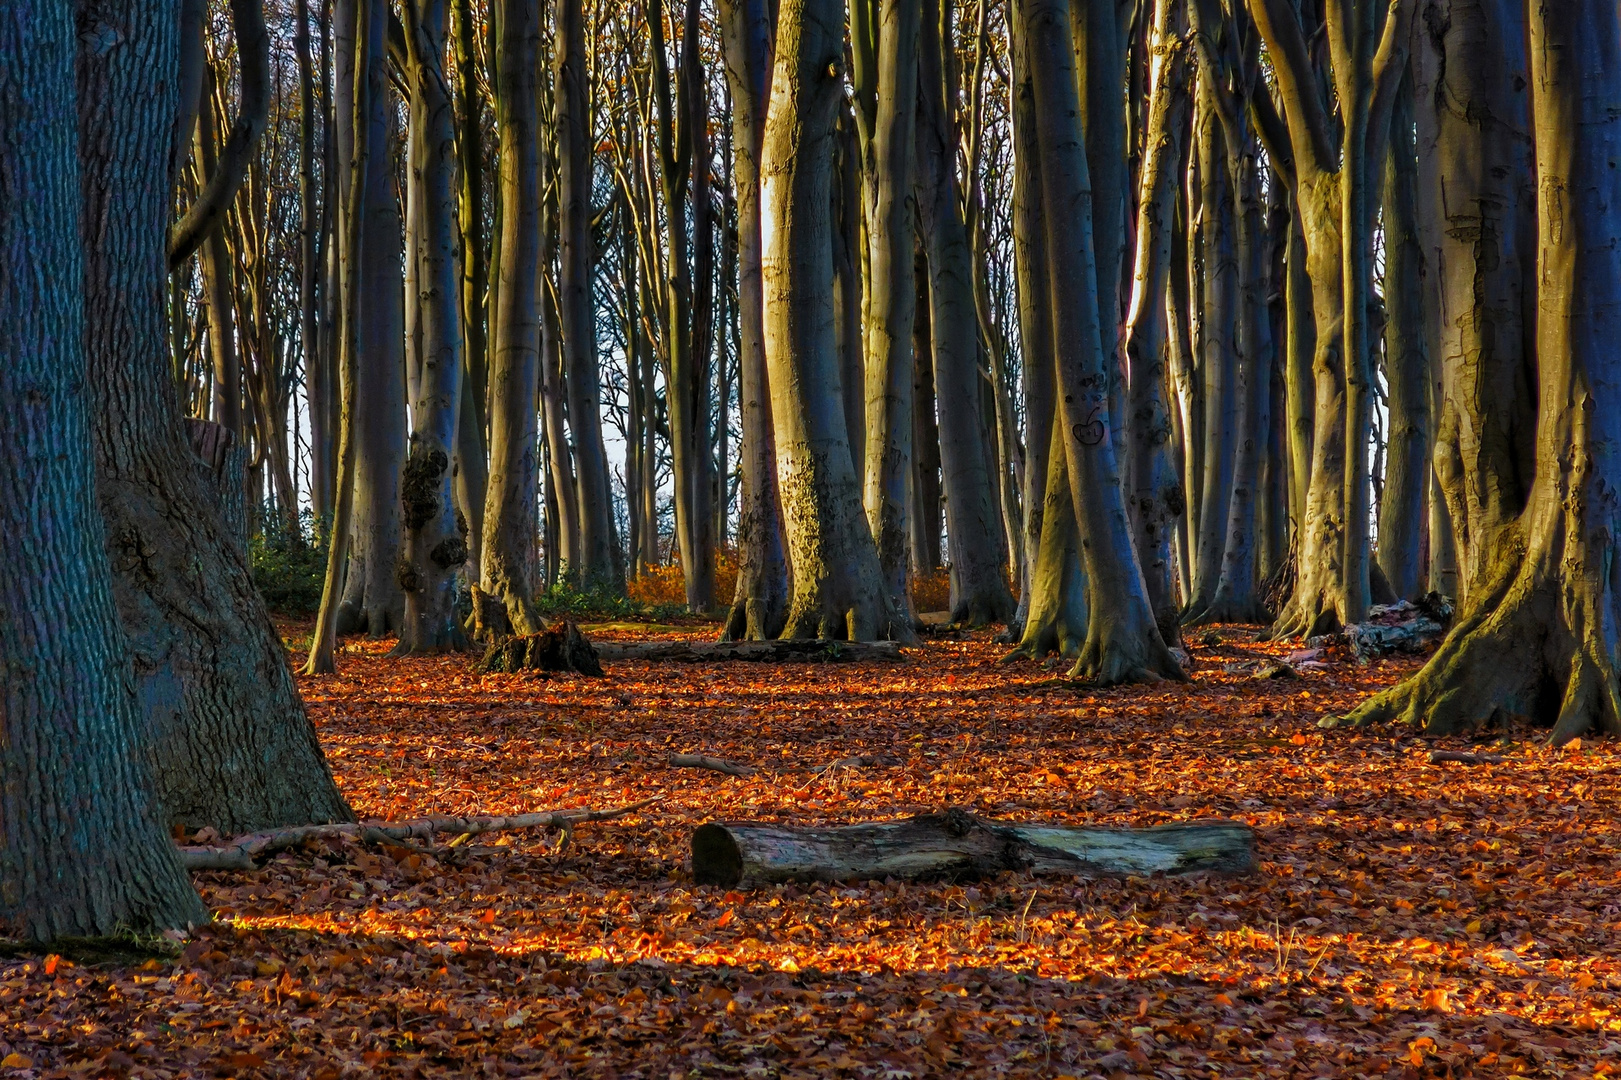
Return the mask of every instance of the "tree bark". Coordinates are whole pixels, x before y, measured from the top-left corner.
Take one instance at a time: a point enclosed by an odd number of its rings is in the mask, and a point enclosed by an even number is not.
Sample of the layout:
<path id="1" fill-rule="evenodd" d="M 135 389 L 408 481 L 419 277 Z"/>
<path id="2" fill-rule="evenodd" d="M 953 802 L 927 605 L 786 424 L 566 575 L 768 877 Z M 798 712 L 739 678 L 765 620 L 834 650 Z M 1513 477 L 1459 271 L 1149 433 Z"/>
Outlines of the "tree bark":
<path id="1" fill-rule="evenodd" d="M 728 640 L 772 639 L 781 632 L 786 615 L 789 586 L 775 471 L 775 448 L 765 356 L 760 184 L 761 150 L 770 91 L 772 29 L 765 0 L 721 0 L 720 13 L 727 74 L 732 96 L 733 186 L 737 205 L 738 261 L 739 398 L 741 487 L 737 533 L 739 568 L 735 595 L 723 635 Z"/>
<path id="2" fill-rule="evenodd" d="M 1023 0 L 1019 15 L 1030 50 L 1036 121 L 1041 143 L 1041 175 L 1045 204 L 1054 347 L 1060 403 L 1055 424 L 1062 432 L 1089 593 L 1088 636 L 1072 674 L 1105 685 L 1164 677 L 1184 677 L 1158 631 L 1132 541 L 1110 431 L 1109 378 L 1097 316 L 1097 271 L 1091 243 L 1091 195 L 1085 150 L 1080 130 L 1067 5 L 1060 0 Z"/>
<path id="3" fill-rule="evenodd" d="M 170 820 L 233 830 L 352 817 L 334 783 L 292 680 L 281 642 L 251 578 L 245 555 L 228 537 L 186 440 L 168 362 L 162 297 L 166 280 L 165 233 L 172 183 L 166 166 L 175 84 L 152 74 L 176 70 L 178 25 L 164 5 L 143 4 L 114 15 L 88 0 L 79 7 L 78 103 L 85 262 L 85 325 L 98 494 L 114 573 L 113 601 L 128 640 L 160 805 Z"/>
<path id="4" fill-rule="evenodd" d="M 1451 632 L 1427 665 L 1412 679 L 1364 704 L 1350 719 L 1363 723 L 1396 718 L 1436 734 L 1463 731 L 1517 716 L 1551 726 L 1555 745 L 1590 732 L 1621 734 L 1621 683 L 1617 677 L 1617 641 L 1621 636 L 1621 587 L 1612 571 L 1621 524 L 1614 493 L 1621 480 L 1621 365 L 1613 346 L 1621 326 L 1621 269 L 1613 255 L 1621 240 L 1621 189 L 1612 166 L 1621 140 L 1621 115 L 1613 109 L 1621 67 L 1621 10 L 1605 3 L 1537 4 L 1530 9 L 1529 30 L 1539 219 L 1537 340 L 1538 388 L 1535 476 L 1524 511 L 1500 532 Z M 1495 399 L 1484 429 L 1503 441 L 1512 433 L 1501 417 L 1518 403 Z M 1466 469 L 1489 468 L 1509 451 L 1499 444 L 1466 460 Z M 1470 475 L 1470 484 L 1489 487 L 1507 478 Z"/>
<path id="5" fill-rule="evenodd" d="M 843 79 L 844 5 L 838 0 L 783 0 L 779 11 L 777 49 L 761 165 L 764 240 L 765 342 L 788 553 L 793 572 L 793 595 L 783 637 L 873 640 L 894 618 L 881 585 L 876 548 L 861 509 L 859 487 L 849 452 L 841 395 L 826 392 L 839 381 L 832 306 L 831 240 L 827 215 L 834 132 Z"/>
<path id="6" fill-rule="evenodd" d="M 691 841 L 695 883 L 745 889 L 788 882 L 870 880 L 935 880 L 992 876 L 1006 870 L 1070 874 L 1093 873 L 1131 874 L 1211 872 L 1246 873 L 1255 869 L 1253 832 L 1248 826 L 1223 820 L 1134 829 L 1007 823 L 985 820 L 955 808 L 940 813 L 887 822 L 823 829 L 740 822 L 709 823 L 695 830 Z"/>
<path id="7" fill-rule="evenodd" d="M 406 254 L 416 267 L 417 304 L 421 325 L 420 372 L 416 395 L 411 402 L 412 434 L 401 481 L 404 539 L 396 577 L 406 597 L 405 620 L 394 656 L 434 653 L 466 647 L 466 637 L 454 611 L 456 573 L 467 560 L 468 547 L 457 521 L 451 465 L 456 450 L 464 367 L 460 321 L 460 271 L 455 177 L 456 151 L 453 105 L 444 73 L 446 0 L 408 0 L 406 24 L 413 139 L 408 147 L 409 180 L 418 214 L 415 249 Z"/>
<path id="8" fill-rule="evenodd" d="M 864 509 L 878 552 L 882 585 L 899 620 L 901 636 L 911 636 L 909 514 L 914 464 L 913 330 L 918 297 L 913 262 L 915 233 L 913 188 L 917 172 L 917 114 L 922 0 L 853 0 L 854 6 L 872 9 L 876 46 L 872 114 L 864 128 L 863 189 L 866 232 L 865 404 Z"/>
<path id="9" fill-rule="evenodd" d="M 536 497 L 539 485 L 537 392 L 540 372 L 542 268 L 540 262 L 542 211 L 538 98 L 541 49 L 541 8 L 538 0 L 506 0 L 496 12 L 500 33 L 496 63 L 495 121 L 499 147 L 500 250 L 499 284 L 494 315 L 494 350 L 490 376 L 493 404 L 490 416 L 490 472 L 484 516 L 484 558 L 479 576 L 482 590 L 502 600 L 509 630 L 523 636 L 540 632 L 542 626 L 533 606 L 539 575 L 535 545 Z"/>
<path id="10" fill-rule="evenodd" d="M 593 146 L 589 123 L 589 73 L 586 66 L 585 29 L 582 0 L 561 0 L 557 3 L 553 70 L 557 133 L 557 177 L 561 246 L 558 288 L 564 365 L 567 375 L 568 415 L 576 477 L 579 546 L 571 570 L 583 584 L 599 584 L 615 592 L 623 589 L 622 563 L 615 555 L 612 512 L 613 504 L 601 424 L 601 396 L 592 287 L 591 188 Z"/>
<path id="11" fill-rule="evenodd" d="M 0 912 L 18 936 L 34 940 L 182 929 L 209 919 L 167 840 L 165 822 L 143 754 L 142 715 L 130 677 L 128 646 L 118 622 L 105 616 L 113 607 L 113 587 L 95 494 L 85 341 L 84 266 L 74 70 L 77 30 L 108 30 L 107 26 L 76 27 L 71 7 L 49 2 L 15 6 L 0 23 L 0 199 L 0 439 L 0 527 L 15 549 L 0 564 L 0 662 L 8 674 L 0 683 L 0 772 L 8 779 L 0 793 Z M 160 126 L 164 141 L 153 140 L 162 174 L 168 131 Z M 91 837 L 106 846 L 98 858 L 86 857 Z M 160 270 L 151 299 L 162 297 Z"/>

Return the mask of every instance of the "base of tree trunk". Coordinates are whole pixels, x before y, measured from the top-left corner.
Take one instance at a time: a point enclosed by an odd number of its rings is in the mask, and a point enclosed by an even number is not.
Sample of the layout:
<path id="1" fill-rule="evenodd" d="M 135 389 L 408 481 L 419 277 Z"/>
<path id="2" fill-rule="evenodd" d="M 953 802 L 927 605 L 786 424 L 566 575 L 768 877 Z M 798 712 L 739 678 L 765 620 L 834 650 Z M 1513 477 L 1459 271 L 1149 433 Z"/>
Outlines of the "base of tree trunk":
<path id="1" fill-rule="evenodd" d="M 1211 871 L 1246 874 L 1255 868 L 1253 830 L 1239 822 L 1213 821 L 1138 829 L 999 823 L 953 808 L 942 813 L 889 822 L 833 828 L 810 828 L 747 822 L 710 823 L 696 828 L 691 839 L 694 882 L 739 889 L 788 882 L 900 879 L 905 880 L 959 879 L 991 875 L 1006 870 L 1052 873 L 1148 874 Z"/>
<path id="2" fill-rule="evenodd" d="M 667 642 L 654 642 L 629 644 L 599 643 L 595 647 L 600 659 L 612 661 L 629 660 L 659 662 L 710 662 L 733 661 L 772 663 L 818 662 L 853 662 L 865 660 L 904 660 L 900 645 L 894 642 L 857 642 L 810 639 L 806 640 Z"/>
<path id="3" fill-rule="evenodd" d="M 540 634 L 512 637 L 489 647 L 478 668 L 481 673 L 500 672 L 512 673 L 523 671 L 569 672 L 598 677 L 604 676 L 598 651 L 572 621 L 563 620 Z"/>

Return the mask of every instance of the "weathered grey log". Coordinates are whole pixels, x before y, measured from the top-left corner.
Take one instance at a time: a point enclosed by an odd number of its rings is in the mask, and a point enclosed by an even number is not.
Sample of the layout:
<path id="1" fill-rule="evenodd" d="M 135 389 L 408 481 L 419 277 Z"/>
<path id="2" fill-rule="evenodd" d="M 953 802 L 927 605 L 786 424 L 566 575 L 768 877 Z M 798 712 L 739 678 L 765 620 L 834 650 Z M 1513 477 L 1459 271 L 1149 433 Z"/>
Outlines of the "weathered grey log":
<path id="1" fill-rule="evenodd" d="M 693 662 L 738 661 L 776 663 L 809 662 L 851 662 L 865 660 L 901 660 L 900 646 L 891 642 L 862 643 L 808 639 L 724 642 L 702 641 L 698 642 L 664 641 L 625 644 L 600 642 L 594 643 L 598 658 L 607 661 L 623 660 Z"/>
<path id="2" fill-rule="evenodd" d="M 889 822 L 834 828 L 809 828 L 750 822 L 709 823 L 693 831 L 692 866 L 695 883 L 740 888 L 787 882 L 885 879 L 925 880 L 979 877 L 1007 870 L 1058 873 L 1146 874 L 1209 871 L 1244 873 L 1254 869 L 1253 830 L 1240 823 L 1218 820 L 1141 829 L 991 822 L 955 808 L 945 812 Z"/>

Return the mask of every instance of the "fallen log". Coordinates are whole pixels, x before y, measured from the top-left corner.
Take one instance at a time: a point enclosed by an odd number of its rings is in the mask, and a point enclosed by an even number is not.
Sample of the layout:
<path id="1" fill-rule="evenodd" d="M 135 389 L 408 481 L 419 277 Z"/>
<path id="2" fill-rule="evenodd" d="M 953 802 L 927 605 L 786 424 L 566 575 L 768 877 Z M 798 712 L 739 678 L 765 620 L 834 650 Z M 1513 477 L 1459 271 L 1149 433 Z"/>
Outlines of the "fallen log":
<path id="1" fill-rule="evenodd" d="M 1428 760 L 1431 765 L 1446 763 L 1469 764 L 1487 764 L 1494 765 L 1504 763 L 1507 759 L 1501 756 L 1488 754 L 1438 750 L 1429 752 Z"/>
<path id="2" fill-rule="evenodd" d="M 629 660 L 656 662 L 708 662 L 731 661 L 774 663 L 812 662 L 853 662 L 865 660 L 902 660 L 901 647 L 891 642 L 870 643 L 814 640 L 728 642 L 700 641 L 661 641 L 637 643 L 594 642 L 597 656 L 604 661 Z"/>
<path id="3" fill-rule="evenodd" d="M 670 754 L 667 763 L 672 767 L 697 768 L 720 772 L 733 777 L 746 777 L 759 772 L 755 768 L 731 762 L 724 759 L 697 754 Z"/>
<path id="4" fill-rule="evenodd" d="M 182 864 L 189 870 L 235 869 L 252 870 L 258 857 L 297 846 L 306 840 L 352 836 L 364 841 L 399 845 L 449 832 L 463 838 L 490 832 L 559 827 L 569 836 L 577 825 L 623 817 L 660 800 L 661 796 L 611 810 L 591 811 L 548 811 L 519 815 L 437 816 L 401 822 L 364 822 L 286 827 L 245 835 L 219 846 L 178 846 Z"/>
<path id="5" fill-rule="evenodd" d="M 695 883 L 744 889 L 773 883 L 885 879 L 924 880 L 981 877 L 1008 870 L 1054 873 L 1098 872 L 1115 874 L 1182 873 L 1205 871 L 1244 873 L 1254 869 L 1253 830 L 1244 824 L 1219 820 L 1136 829 L 991 822 L 955 808 L 939 813 L 888 822 L 833 828 L 811 828 L 748 822 L 709 823 L 699 827 L 692 835 L 692 870 Z"/>

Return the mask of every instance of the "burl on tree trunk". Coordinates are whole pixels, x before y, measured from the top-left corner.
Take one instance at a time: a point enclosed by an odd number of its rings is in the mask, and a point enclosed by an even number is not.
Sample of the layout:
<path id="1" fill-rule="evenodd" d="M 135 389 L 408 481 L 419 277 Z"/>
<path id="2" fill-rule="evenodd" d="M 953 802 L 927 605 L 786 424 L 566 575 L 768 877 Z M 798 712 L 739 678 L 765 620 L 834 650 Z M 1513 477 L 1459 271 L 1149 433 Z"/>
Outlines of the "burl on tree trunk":
<path id="1" fill-rule="evenodd" d="M 761 823 L 710 823 L 693 831 L 692 866 L 695 883 L 741 888 L 784 882 L 896 879 L 919 880 L 980 876 L 1010 870 L 1040 873 L 1087 873 L 1139 874 L 1209 871 L 1244 873 L 1254 870 L 1253 831 L 1246 825 L 1228 821 L 1211 821 L 1140 829 L 996 823 L 955 808 L 898 821 L 833 828 L 809 828 Z"/>

